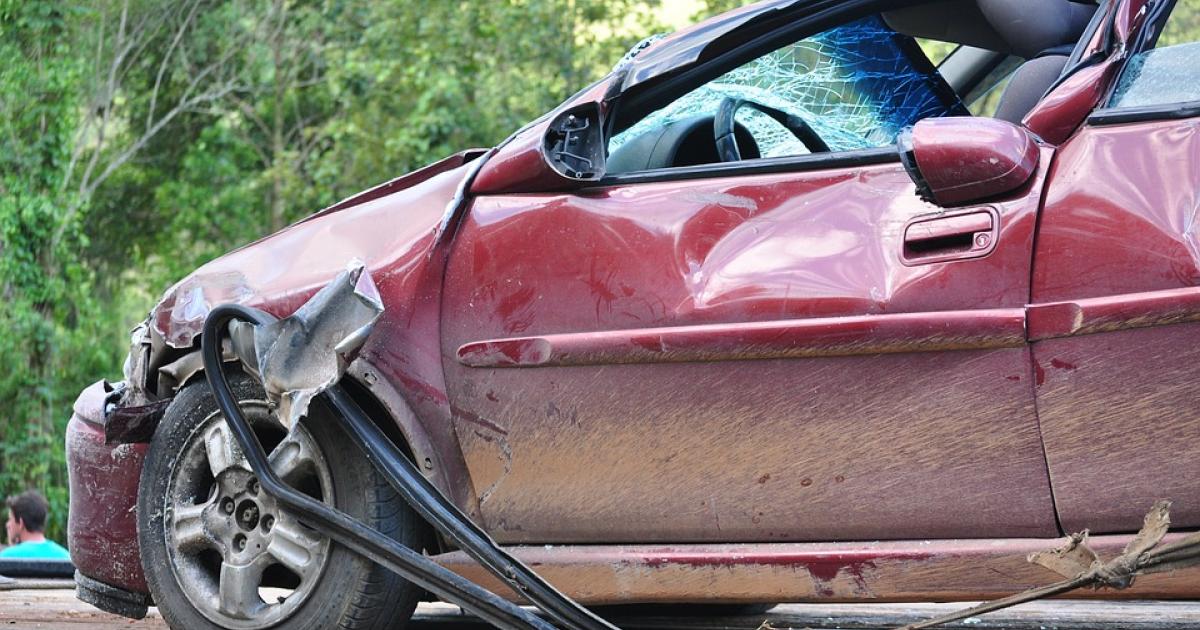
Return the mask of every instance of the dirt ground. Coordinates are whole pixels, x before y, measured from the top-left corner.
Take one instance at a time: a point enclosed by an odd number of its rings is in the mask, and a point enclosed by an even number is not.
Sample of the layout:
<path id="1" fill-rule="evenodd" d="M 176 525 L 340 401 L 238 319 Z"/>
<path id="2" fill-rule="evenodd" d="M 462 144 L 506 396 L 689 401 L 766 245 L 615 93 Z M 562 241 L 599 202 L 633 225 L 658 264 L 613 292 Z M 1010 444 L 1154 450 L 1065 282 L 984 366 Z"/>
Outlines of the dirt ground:
<path id="1" fill-rule="evenodd" d="M 891 627 L 959 608 L 960 604 L 897 604 L 825 605 L 781 605 L 764 614 L 741 616 L 716 616 L 715 611 L 701 607 L 655 608 L 632 608 L 609 611 L 614 623 L 625 630 L 755 630 L 761 626 L 776 629 L 794 628 L 867 630 Z M 1104 603 L 1073 601 L 1057 601 L 1032 604 L 947 626 L 959 630 L 999 629 L 1014 630 L 1052 628 L 1060 630 L 1180 630 L 1184 628 L 1200 628 L 1200 602 L 1146 602 Z M 167 625 L 152 607 L 147 619 L 136 621 L 106 614 L 76 599 L 68 583 L 32 583 L 26 580 L 22 588 L 0 591 L 0 630 L 60 629 L 65 630 L 167 629 Z M 422 604 L 410 628 L 414 630 L 482 629 L 487 627 L 472 620 L 456 607 L 444 604 Z"/>

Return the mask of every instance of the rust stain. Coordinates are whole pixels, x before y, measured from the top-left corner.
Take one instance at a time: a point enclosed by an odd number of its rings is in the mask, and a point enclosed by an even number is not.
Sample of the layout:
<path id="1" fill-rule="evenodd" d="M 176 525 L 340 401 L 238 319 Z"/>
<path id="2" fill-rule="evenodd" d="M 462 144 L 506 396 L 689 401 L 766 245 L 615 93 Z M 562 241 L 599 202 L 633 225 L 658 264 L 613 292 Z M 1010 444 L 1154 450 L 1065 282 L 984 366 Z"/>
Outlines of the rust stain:
<path id="1" fill-rule="evenodd" d="M 757 484 L 764 484 L 771 479 L 771 474 L 767 473 L 760 476 L 757 480 Z"/>

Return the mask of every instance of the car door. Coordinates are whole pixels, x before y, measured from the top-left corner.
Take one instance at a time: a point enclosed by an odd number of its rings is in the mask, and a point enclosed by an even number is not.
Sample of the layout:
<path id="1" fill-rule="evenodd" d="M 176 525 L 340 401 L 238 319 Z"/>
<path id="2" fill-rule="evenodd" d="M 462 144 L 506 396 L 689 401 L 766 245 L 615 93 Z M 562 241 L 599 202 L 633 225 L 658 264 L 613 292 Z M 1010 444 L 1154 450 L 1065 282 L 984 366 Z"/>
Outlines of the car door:
<path id="1" fill-rule="evenodd" d="M 1200 87 L 1197 1 L 1158 4 L 1150 14 L 1143 36 L 1130 45 L 1132 55 L 1110 99 L 1061 149 L 1049 185 L 1035 254 L 1030 328 L 1036 363 L 1037 399 L 1057 508 L 1064 529 L 1130 533 L 1141 527 L 1143 514 L 1157 498 L 1173 499 L 1172 526 L 1200 527 L 1200 415 L 1194 386 L 1200 374 L 1200 230 L 1196 220 L 1200 202 Z M 1152 46 L 1170 5 L 1176 6 L 1155 49 L 1137 51 Z"/>
<path id="2" fill-rule="evenodd" d="M 488 191 L 485 184 L 458 229 L 444 284 L 442 342 L 453 419 L 487 529 L 501 542 L 795 541 L 933 537 L 1051 536 L 1057 532 L 1034 408 L 1024 318 L 1043 167 L 1029 184 L 1002 198 L 948 210 L 920 200 L 893 144 L 898 127 L 925 116 L 960 112 L 930 69 L 913 61 L 913 46 L 874 17 L 813 36 L 675 95 L 673 101 L 611 139 L 609 163 L 631 160 L 621 149 L 650 135 L 678 162 L 611 174 L 591 186 L 567 192 Z M 809 122 L 832 150 L 816 154 L 763 119 L 739 118 L 735 126 L 746 160 L 718 163 L 703 159 L 715 139 L 714 111 L 731 95 L 762 103 L 789 81 L 795 98 L 771 103 L 822 113 Z M 837 87 L 856 99 L 807 99 Z M 887 63 L 887 71 L 853 65 L 852 59 Z M 525 163 L 501 149 L 500 164 Z M 803 78 L 814 59 L 822 79 Z M 788 76 L 773 75 L 768 68 L 790 67 Z"/>

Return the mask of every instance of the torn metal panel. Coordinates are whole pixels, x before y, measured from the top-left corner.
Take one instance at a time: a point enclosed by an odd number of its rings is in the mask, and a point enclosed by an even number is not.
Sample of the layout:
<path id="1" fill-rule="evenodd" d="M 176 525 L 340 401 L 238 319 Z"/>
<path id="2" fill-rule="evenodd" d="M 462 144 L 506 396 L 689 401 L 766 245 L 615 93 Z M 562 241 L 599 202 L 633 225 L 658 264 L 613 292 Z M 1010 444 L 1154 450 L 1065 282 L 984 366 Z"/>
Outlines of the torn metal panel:
<path id="1" fill-rule="evenodd" d="M 365 341 L 384 308 L 378 291 L 364 263 L 353 260 L 345 270 L 290 316 L 254 328 L 252 356 L 246 346 L 244 329 L 238 332 L 240 356 L 245 364 L 252 366 L 262 381 L 269 399 L 281 409 L 280 417 L 290 429 L 306 414 L 311 399 L 339 380 Z"/>

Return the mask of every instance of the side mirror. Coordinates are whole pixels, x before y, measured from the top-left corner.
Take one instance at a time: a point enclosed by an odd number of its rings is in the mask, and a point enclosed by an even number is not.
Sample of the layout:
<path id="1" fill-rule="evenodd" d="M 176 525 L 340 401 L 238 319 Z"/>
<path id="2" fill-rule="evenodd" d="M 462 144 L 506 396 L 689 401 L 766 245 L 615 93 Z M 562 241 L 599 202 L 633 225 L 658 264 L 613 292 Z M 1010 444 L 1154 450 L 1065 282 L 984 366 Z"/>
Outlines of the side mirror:
<path id="1" fill-rule="evenodd" d="M 522 130 L 506 143 L 479 173 L 472 187 L 474 193 L 554 192 L 578 189 L 600 180 L 605 171 L 605 150 L 600 103 L 588 102 L 553 115 Z"/>
<path id="2" fill-rule="evenodd" d="M 1022 127 L 998 119 L 965 117 L 925 119 L 901 133 L 898 142 L 902 162 L 916 185 L 918 194 L 925 200 L 944 206 L 964 205 L 1009 193 L 1026 184 L 1036 171 L 1040 157 L 1039 147 L 1032 134 Z"/>

